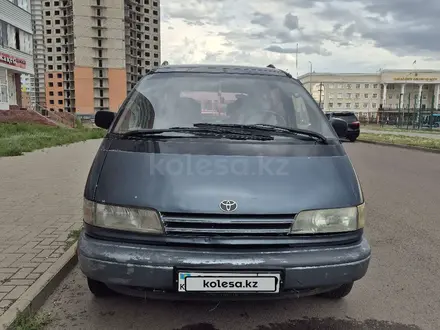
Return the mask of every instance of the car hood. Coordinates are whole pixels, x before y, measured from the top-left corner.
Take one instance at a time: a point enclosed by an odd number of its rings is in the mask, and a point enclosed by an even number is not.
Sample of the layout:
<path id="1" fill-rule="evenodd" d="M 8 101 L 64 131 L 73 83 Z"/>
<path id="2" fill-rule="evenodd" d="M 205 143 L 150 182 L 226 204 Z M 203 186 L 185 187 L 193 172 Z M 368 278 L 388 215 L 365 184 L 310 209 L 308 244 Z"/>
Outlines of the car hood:
<path id="1" fill-rule="evenodd" d="M 346 155 L 326 157 L 278 157 L 170 154 L 116 151 L 108 151 L 94 191 L 94 200 L 98 202 L 137 207 L 147 207 L 163 212 L 214 214 L 222 212 L 219 206 L 222 200 L 233 200 L 239 205 L 234 214 L 289 214 L 308 209 L 343 207 L 357 205 L 363 202 L 362 193 L 357 178 L 350 161 Z"/>

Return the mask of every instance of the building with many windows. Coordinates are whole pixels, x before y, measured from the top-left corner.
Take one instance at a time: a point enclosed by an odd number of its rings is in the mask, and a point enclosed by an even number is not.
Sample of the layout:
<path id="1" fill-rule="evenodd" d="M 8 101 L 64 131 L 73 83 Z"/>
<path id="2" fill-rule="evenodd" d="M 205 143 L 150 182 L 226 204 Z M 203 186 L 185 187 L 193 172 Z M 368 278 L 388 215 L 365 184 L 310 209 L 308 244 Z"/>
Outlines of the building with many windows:
<path id="1" fill-rule="evenodd" d="M 33 58 L 31 13 L 30 0 L 0 0 L 0 110 L 8 110 L 19 109 L 22 107 L 21 84 L 21 74 L 34 74 Z"/>
<path id="2" fill-rule="evenodd" d="M 147 71 L 160 65 L 160 7 L 159 0 L 92 0 L 88 1 L 60 0 L 31 0 L 34 14 L 34 27 L 35 39 L 34 48 L 36 68 L 35 77 L 35 93 L 40 106 L 51 111 L 63 111 L 81 114 L 92 114 L 98 110 L 106 110 L 117 111 L 127 94 Z"/>
<path id="3" fill-rule="evenodd" d="M 410 109 L 414 108 L 429 109 L 440 109 L 439 95 L 440 91 L 440 70 L 383 70 L 377 73 L 346 74 L 342 73 L 309 73 L 299 77 L 305 88 L 312 94 L 316 101 L 321 103 L 321 107 L 326 111 L 343 110 L 353 111 L 368 116 L 376 113 L 381 105 L 385 109 Z"/>

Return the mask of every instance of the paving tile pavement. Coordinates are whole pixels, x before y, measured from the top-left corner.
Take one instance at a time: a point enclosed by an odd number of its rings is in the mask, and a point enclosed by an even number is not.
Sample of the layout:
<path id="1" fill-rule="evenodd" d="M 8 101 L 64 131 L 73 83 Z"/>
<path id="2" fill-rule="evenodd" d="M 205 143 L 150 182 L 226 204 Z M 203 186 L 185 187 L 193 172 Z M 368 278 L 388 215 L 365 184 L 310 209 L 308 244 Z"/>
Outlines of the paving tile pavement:
<path id="1" fill-rule="evenodd" d="M 101 140 L 91 140 L 64 146 L 51 148 L 23 155 L 25 156 L 0 158 L 0 316 L 64 253 L 68 243 L 68 236 L 71 231 L 80 228 L 82 224 L 82 198 L 85 181 L 90 167 Z"/>

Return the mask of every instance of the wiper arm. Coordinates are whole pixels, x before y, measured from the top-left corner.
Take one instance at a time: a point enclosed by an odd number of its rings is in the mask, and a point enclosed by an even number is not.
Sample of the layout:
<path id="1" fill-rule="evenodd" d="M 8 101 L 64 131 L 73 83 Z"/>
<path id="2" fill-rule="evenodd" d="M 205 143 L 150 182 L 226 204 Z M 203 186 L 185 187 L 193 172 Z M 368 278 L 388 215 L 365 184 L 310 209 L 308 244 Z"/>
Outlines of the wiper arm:
<path id="1" fill-rule="evenodd" d="M 142 129 L 132 130 L 121 134 L 124 137 L 149 136 L 153 136 L 162 137 L 161 134 L 168 133 L 182 133 L 187 134 L 194 135 L 198 137 L 206 137 L 223 138 L 239 140 L 273 140 L 273 137 L 268 135 L 258 134 L 244 134 L 240 132 L 234 131 L 226 131 L 213 127 L 208 128 L 186 127 L 171 127 L 173 128 L 161 129 Z M 167 138 L 177 138 L 182 136 L 167 136 Z"/>
<path id="2" fill-rule="evenodd" d="M 228 129 L 228 131 L 236 129 L 240 130 L 245 131 L 253 130 L 253 132 L 265 132 L 272 133 L 276 132 L 280 135 L 289 135 L 293 134 L 298 135 L 304 135 L 308 137 L 311 137 L 322 142 L 324 144 L 328 144 L 327 138 L 321 134 L 316 132 L 307 130 L 292 128 L 288 128 L 281 126 L 266 124 L 254 124 L 250 125 L 240 124 L 224 124 L 202 123 L 197 123 L 193 126 L 201 128 L 216 127 L 221 128 Z"/>
<path id="3" fill-rule="evenodd" d="M 291 133 L 306 135 L 306 136 L 313 137 L 320 140 L 323 144 L 328 144 L 328 139 L 320 133 L 308 130 L 301 129 L 295 128 L 289 128 L 281 126 L 274 125 L 268 124 L 256 124 L 254 125 L 250 125 L 253 127 L 257 127 L 274 129 Z"/>

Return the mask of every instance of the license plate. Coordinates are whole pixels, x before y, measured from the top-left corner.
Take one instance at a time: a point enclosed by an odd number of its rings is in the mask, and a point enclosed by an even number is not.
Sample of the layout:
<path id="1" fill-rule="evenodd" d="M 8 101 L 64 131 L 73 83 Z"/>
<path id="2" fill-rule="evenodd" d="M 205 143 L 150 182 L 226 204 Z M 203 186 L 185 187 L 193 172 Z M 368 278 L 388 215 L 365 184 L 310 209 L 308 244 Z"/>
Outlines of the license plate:
<path id="1" fill-rule="evenodd" d="M 238 292 L 267 293 L 278 293 L 280 289 L 280 274 L 272 273 L 208 273 L 186 272 L 180 272 L 178 275 L 178 292 L 229 292 L 233 293 Z"/>

